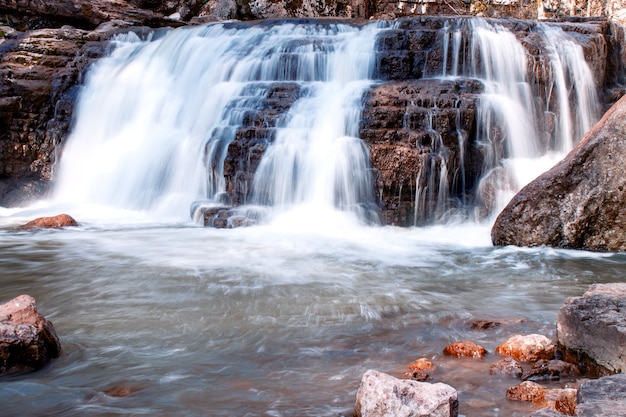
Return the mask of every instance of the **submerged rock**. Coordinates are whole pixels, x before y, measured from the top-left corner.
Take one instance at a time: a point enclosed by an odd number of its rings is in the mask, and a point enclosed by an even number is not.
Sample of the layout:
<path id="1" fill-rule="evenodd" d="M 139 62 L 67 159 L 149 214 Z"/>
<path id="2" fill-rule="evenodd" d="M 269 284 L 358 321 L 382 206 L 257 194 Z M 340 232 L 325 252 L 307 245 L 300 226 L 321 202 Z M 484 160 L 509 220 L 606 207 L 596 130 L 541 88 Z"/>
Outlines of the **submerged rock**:
<path id="1" fill-rule="evenodd" d="M 425 381 L 430 377 L 430 373 L 435 370 L 435 366 L 432 362 L 425 358 L 420 358 L 411 363 L 408 367 L 408 372 L 405 373 L 405 376 L 417 381 Z"/>
<path id="2" fill-rule="evenodd" d="M 523 373 L 523 369 L 519 363 L 512 358 L 508 357 L 500 360 L 491 365 L 489 369 L 490 374 L 499 375 L 508 375 L 516 377 L 521 377 Z"/>
<path id="3" fill-rule="evenodd" d="M 473 342 L 469 341 L 461 341 L 450 344 L 445 347 L 443 351 L 444 355 L 453 356 L 460 358 L 463 357 L 467 357 L 477 359 L 481 359 L 487 354 L 487 350 L 483 347 Z"/>
<path id="4" fill-rule="evenodd" d="M 615 283 L 613 284 L 600 284 L 592 285 L 582 297 L 568 298 L 560 310 L 557 319 L 557 346 L 567 362 L 578 363 L 584 373 L 604 375 L 626 371 L 626 313 L 623 306 L 626 302 L 626 283 Z"/>
<path id="5" fill-rule="evenodd" d="M 434 417 L 458 417 L 458 402 L 456 390 L 450 386 L 442 383 L 433 384 L 408 380 L 402 380 L 374 370 L 369 370 L 363 376 L 358 390 L 354 417 L 407 417 L 411 416 Z"/>
<path id="6" fill-rule="evenodd" d="M 522 189 L 499 215 L 492 229 L 491 235 L 494 245 L 545 246 L 605 251 L 626 251 L 626 177 L 623 172 L 626 161 L 626 96 L 610 109 L 600 121 L 560 163 Z"/>
<path id="7" fill-rule="evenodd" d="M 18 227 L 18 230 L 27 230 L 39 228 L 58 228 L 79 226 L 75 219 L 70 216 L 66 214 L 60 214 L 55 216 L 49 217 L 43 217 L 37 218 L 25 224 Z"/>
<path id="8" fill-rule="evenodd" d="M 26 295 L 21 295 L 0 306 L 0 374 L 37 370 L 52 358 L 58 357 L 61 351 L 61 345 L 52 323 L 44 318 L 37 310 L 34 297 Z"/>

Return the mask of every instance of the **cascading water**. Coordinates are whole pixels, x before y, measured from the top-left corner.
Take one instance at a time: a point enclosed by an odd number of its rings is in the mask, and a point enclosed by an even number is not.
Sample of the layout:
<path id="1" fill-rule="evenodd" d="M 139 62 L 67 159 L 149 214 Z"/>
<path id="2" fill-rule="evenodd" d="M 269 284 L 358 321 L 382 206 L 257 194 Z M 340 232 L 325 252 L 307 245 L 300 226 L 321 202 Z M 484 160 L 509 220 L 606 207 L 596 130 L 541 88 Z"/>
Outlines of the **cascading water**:
<path id="1" fill-rule="evenodd" d="M 376 23 L 360 27 L 334 23 L 301 22 L 279 24 L 218 24 L 170 32 L 153 39 L 141 40 L 134 34 L 118 37 L 113 54 L 96 65 L 82 93 L 74 130 L 63 155 L 56 196 L 58 200 L 83 205 L 87 203 L 151 212 L 159 216 L 187 218 L 190 208 L 198 219 L 205 208 L 247 205 L 239 211 L 249 220 L 263 215 L 270 206 L 274 214 L 305 207 L 309 214 L 325 210 L 353 213 L 363 222 L 377 221 L 368 149 L 358 137 L 362 96 L 370 85 L 376 56 L 376 36 L 386 29 Z M 485 19 L 460 19 L 448 21 L 438 34 L 443 50 L 441 71 L 427 76 L 449 79 L 468 78 L 478 80 L 485 87 L 476 106 L 476 132 L 456 131 L 458 154 L 448 152 L 430 114 L 430 126 L 421 126 L 432 139 L 430 156 L 423 159 L 415 188 L 404 191 L 414 195 L 414 225 L 433 221 L 445 222 L 459 212 L 465 217 L 475 204 L 486 207 L 492 215 L 499 211 L 514 192 L 552 164 L 575 144 L 598 117 L 594 82 L 579 45 L 558 27 L 539 23 L 528 30 L 539 36 L 544 46 L 542 56 L 531 56 L 511 29 Z M 483 149 L 483 175 L 472 200 L 472 181 L 466 179 L 464 148 L 477 145 Z M 539 65 L 548 77 L 546 82 L 534 79 L 533 69 Z M 234 141 L 240 154 L 237 161 L 228 154 Z M 273 96 L 290 96 L 287 103 L 276 102 Z"/>
<path id="2" fill-rule="evenodd" d="M 266 144 L 274 138 L 260 163 L 251 194 L 253 203 L 283 208 L 294 205 L 309 204 L 355 212 L 365 219 L 373 218 L 368 152 L 357 136 L 361 96 L 371 81 L 377 24 L 359 27 L 342 24 L 304 22 L 242 27 L 220 24 L 186 30 L 173 31 L 157 39 L 141 40 L 132 34 L 117 38 L 114 53 L 96 66 L 81 96 L 76 125 L 63 156 L 56 197 L 65 202 L 96 203 L 175 216 L 187 215 L 194 200 L 211 205 L 230 204 L 225 195 L 224 163 L 229 146 L 252 113 L 262 110 L 271 84 L 296 83 L 300 96 L 287 113 L 263 120 L 269 133 L 263 140 Z"/>
<path id="3" fill-rule="evenodd" d="M 540 35 L 547 56 L 531 57 L 514 33 L 503 25 L 482 19 L 458 19 L 447 23 L 441 31 L 443 50 L 442 72 L 431 76 L 450 78 L 464 77 L 480 80 L 485 87 L 477 109 L 477 131 L 475 140 L 484 150 L 483 178 L 478 188 L 478 200 L 486 206 L 492 215 L 497 214 L 519 188 L 547 169 L 573 147 L 598 118 L 599 112 L 595 83 L 580 46 L 573 38 L 558 27 L 538 23 L 532 30 Z M 534 79 L 531 69 L 539 65 L 549 74 L 547 83 Z M 444 172 L 430 172 L 430 175 L 449 175 Z M 538 59 L 533 65 L 529 65 L 529 59 Z M 435 211 L 442 212 L 439 206 Z"/>

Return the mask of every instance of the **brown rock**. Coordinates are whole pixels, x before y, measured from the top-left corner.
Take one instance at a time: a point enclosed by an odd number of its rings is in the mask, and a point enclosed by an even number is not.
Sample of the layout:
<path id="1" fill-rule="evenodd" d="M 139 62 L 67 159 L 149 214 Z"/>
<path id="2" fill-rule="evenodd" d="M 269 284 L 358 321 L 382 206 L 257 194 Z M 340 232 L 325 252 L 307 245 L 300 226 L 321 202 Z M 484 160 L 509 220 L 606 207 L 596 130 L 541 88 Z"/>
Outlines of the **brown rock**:
<path id="1" fill-rule="evenodd" d="M 444 348 L 443 353 L 446 355 L 458 357 L 468 357 L 476 359 L 481 359 L 486 355 L 487 351 L 485 348 L 473 342 L 469 341 L 459 341 L 461 342 L 456 342 L 449 345 Z"/>
<path id="2" fill-rule="evenodd" d="M 38 228 L 56 228 L 71 227 L 78 226 L 78 222 L 70 216 L 66 214 L 60 214 L 60 215 L 49 217 L 43 217 L 35 219 L 23 225 L 18 227 L 19 230 L 28 230 Z"/>
<path id="3" fill-rule="evenodd" d="M 558 380 L 562 377 L 568 377 L 579 376 L 580 372 L 577 366 L 574 364 L 559 360 L 551 360 L 541 359 L 534 364 L 531 370 L 522 375 L 522 380 L 533 380 L 533 381 L 545 379 L 554 380 Z"/>
<path id="4" fill-rule="evenodd" d="M 508 357 L 502 359 L 495 363 L 490 366 L 489 370 L 490 374 L 503 375 L 508 375 L 516 377 L 521 377 L 523 373 L 523 369 L 518 362 L 512 358 Z"/>
<path id="5" fill-rule="evenodd" d="M 554 355 L 554 345 L 548 338 L 542 335 L 534 334 L 529 335 L 514 335 L 501 345 L 496 348 L 496 353 L 500 355 L 512 357 L 518 361 L 525 362 L 534 362 L 540 359 L 552 359 Z"/>
<path id="6" fill-rule="evenodd" d="M 52 323 L 44 318 L 41 314 L 37 312 L 35 300 L 30 295 L 21 295 L 0 306 L 0 374 L 35 370 L 40 368 L 52 358 L 59 357 L 61 346 Z"/>
<path id="7" fill-rule="evenodd" d="M 510 400 L 519 401 L 527 401 L 539 404 L 545 403 L 546 400 L 545 395 L 545 388 L 538 384 L 530 381 L 526 381 L 513 387 L 508 388 L 506 392 L 506 398 Z"/>
<path id="8" fill-rule="evenodd" d="M 418 381 L 423 381 L 427 380 L 430 376 L 430 371 L 434 371 L 435 367 L 432 362 L 425 358 L 421 358 L 416 360 L 407 367 L 409 371 L 405 373 L 405 376 Z"/>
<path id="9" fill-rule="evenodd" d="M 523 318 L 513 317 L 504 317 L 506 318 L 490 319 L 476 319 L 470 322 L 469 324 L 472 329 L 481 330 L 489 330 L 494 329 L 501 326 L 505 326 L 518 324 L 526 322 L 527 320 Z"/>
<path id="10" fill-rule="evenodd" d="M 577 403 L 577 389 L 561 389 L 556 399 L 555 404 L 555 409 L 560 412 L 567 415 L 574 416 Z"/>
<path id="11" fill-rule="evenodd" d="M 491 231 L 492 240 L 495 245 L 546 246 L 604 251 L 626 251 L 626 213 L 624 209 L 626 200 L 626 178 L 623 174 L 626 163 L 626 96 L 610 109 L 595 127 L 590 130 L 576 147 L 556 166 L 533 181 L 516 195 L 498 217 Z"/>

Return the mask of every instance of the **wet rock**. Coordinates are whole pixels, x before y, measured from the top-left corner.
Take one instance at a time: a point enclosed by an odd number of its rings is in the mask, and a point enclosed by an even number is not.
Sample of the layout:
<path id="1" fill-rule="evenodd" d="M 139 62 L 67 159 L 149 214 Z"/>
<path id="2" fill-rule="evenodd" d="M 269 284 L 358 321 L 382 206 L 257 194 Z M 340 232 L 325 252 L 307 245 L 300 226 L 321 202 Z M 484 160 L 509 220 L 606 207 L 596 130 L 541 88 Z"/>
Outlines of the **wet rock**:
<path id="1" fill-rule="evenodd" d="M 554 409 L 546 408 L 542 408 L 530 414 L 529 417 L 562 417 L 565 415 L 560 412 Z"/>
<path id="2" fill-rule="evenodd" d="M 425 381 L 430 377 L 430 373 L 435 370 L 435 366 L 432 362 L 425 358 L 421 358 L 416 360 L 408 366 L 408 372 L 405 373 L 405 376 L 414 380 L 421 381 Z"/>
<path id="3" fill-rule="evenodd" d="M 21 295 L 0 306 L 0 374 L 37 370 L 47 363 L 52 358 L 58 357 L 61 351 L 61 346 L 53 325 L 50 321 L 46 320 L 37 310 L 34 298 L 27 295 Z"/>
<path id="4" fill-rule="evenodd" d="M 501 375 L 508 375 L 516 377 L 521 377 L 523 373 L 523 369 L 518 362 L 512 358 L 508 357 L 500 360 L 490 366 L 489 370 L 490 374 Z"/>
<path id="5" fill-rule="evenodd" d="M 579 376 L 580 372 L 577 366 L 571 363 L 559 360 L 547 360 L 543 359 L 538 361 L 533 365 L 532 369 L 522 375 L 522 379 L 535 381 L 540 380 L 558 380 L 562 377 L 572 377 Z"/>
<path id="6" fill-rule="evenodd" d="M 526 322 L 527 320 L 523 318 L 513 317 L 504 317 L 506 318 L 490 319 L 478 319 L 472 320 L 469 324 L 470 328 L 477 330 L 489 330 L 497 328 L 503 326 L 508 326 L 520 324 Z"/>
<path id="7" fill-rule="evenodd" d="M 577 389 L 563 389 L 558 391 L 559 392 L 557 397 L 555 401 L 555 409 L 563 414 L 572 416 L 576 414 L 575 410 L 577 405 Z"/>
<path id="8" fill-rule="evenodd" d="M 518 361 L 525 362 L 534 362 L 543 359 L 552 359 L 554 355 L 554 345 L 548 338 L 542 335 L 534 334 L 529 335 L 517 335 L 513 336 L 496 348 L 496 353 L 505 356 L 509 356 Z"/>
<path id="9" fill-rule="evenodd" d="M 600 378 L 596 380 L 588 380 L 581 383 L 578 389 L 578 404 L 576 408 L 576 415 L 580 417 L 605 417 L 622 416 L 626 415 L 626 374 L 618 374 Z"/>
<path id="10" fill-rule="evenodd" d="M 441 383 L 432 384 L 408 380 L 401 380 L 377 371 L 369 370 L 363 376 L 358 390 L 354 414 L 355 417 L 406 417 L 413 416 L 436 417 L 458 417 L 458 402 L 456 390 L 448 385 Z"/>
<path id="11" fill-rule="evenodd" d="M 55 216 L 49 217 L 43 217 L 37 218 L 25 224 L 18 227 L 18 230 L 27 230 L 39 228 L 58 228 L 78 226 L 78 224 L 75 219 L 70 216 L 66 214 L 60 214 Z"/>
<path id="12" fill-rule="evenodd" d="M 545 388 L 539 384 L 529 381 L 525 381 L 513 387 L 508 388 L 506 392 L 506 398 L 510 400 L 519 401 L 527 401 L 539 404 L 545 403 L 546 399 Z"/>
<path id="13" fill-rule="evenodd" d="M 446 209 L 438 198 L 440 178 L 443 172 L 447 184 L 466 184 L 466 190 L 441 190 L 451 195 L 451 200 L 464 198 L 463 194 L 472 187 L 482 172 L 483 154 L 468 139 L 475 128 L 476 105 L 483 86 L 479 81 L 463 79 L 453 80 L 418 79 L 409 81 L 390 81 L 373 86 L 365 95 L 360 127 L 359 136 L 369 147 L 372 166 L 375 170 L 375 184 L 381 204 L 381 216 L 384 223 L 404 226 L 423 225 L 445 214 Z M 464 162 L 464 170 L 459 167 L 462 154 Z M 403 43 L 395 38 L 391 44 Z M 419 193 L 423 194 L 415 203 Z M 397 71 L 395 68 L 384 71 Z M 411 42 L 407 40 L 407 48 Z"/>
<path id="14" fill-rule="evenodd" d="M 626 251 L 626 212 L 623 208 L 626 201 L 626 178 L 623 174 L 623 168 L 626 163 L 626 97 L 619 100 L 561 162 L 522 189 L 499 215 L 492 229 L 491 235 L 494 245 L 546 246 L 604 251 Z"/>
<path id="15" fill-rule="evenodd" d="M 582 297 L 575 297 L 567 299 L 560 310 L 557 319 L 557 340 L 558 348 L 566 361 L 578 364 L 583 373 L 593 375 L 605 375 L 626 371 L 626 313 L 623 307 L 626 302 L 626 283 L 616 283 L 614 284 L 600 284 L 592 285 Z"/>
<path id="16" fill-rule="evenodd" d="M 460 358 L 463 357 L 467 357 L 475 359 L 481 359 L 487 354 L 487 350 L 483 347 L 471 341 L 461 341 L 459 342 L 452 343 L 445 347 L 443 351 L 444 355 L 453 356 Z"/>

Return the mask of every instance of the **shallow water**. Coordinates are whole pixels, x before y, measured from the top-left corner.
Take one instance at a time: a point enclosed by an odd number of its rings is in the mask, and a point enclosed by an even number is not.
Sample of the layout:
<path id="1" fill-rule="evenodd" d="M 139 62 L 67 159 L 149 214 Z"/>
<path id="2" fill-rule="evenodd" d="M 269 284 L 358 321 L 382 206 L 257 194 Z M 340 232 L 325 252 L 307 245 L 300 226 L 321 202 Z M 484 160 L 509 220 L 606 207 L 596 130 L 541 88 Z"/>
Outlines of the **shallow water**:
<path id="1" fill-rule="evenodd" d="M 0 401 L 3 415 L 115 416 L 120 415 L 179 416 L 332 416 L 351 415 L 361 375 L 370 368 L 401 377 L 408 364 L 420 357 L 431 358 L 438 367 L 431 380 L 449 383 L 459 390 L 462 416 L 526 416 L 533 406 L 504 400 L 505 389 L 519 381 L 488 375 L 488 365 L 498 359 L 493 353 L 481 361 L 444 359 L 440 351 L 451 341 L 471 339 L 491 351 L 515 332 L 539 332 L 554 338 L 554 323 L 559 307 L 568 296 L 581 295 L 591 283 L 622 281 L 626 265 L 626 255 L 548 249 L 492 248 L 487 225 L 467 225 L 408 229 L 358 226 L 342 214 L 324 215 L 322 224 L 293 224 L 287 216 L 271 225 L 232 230 L 207 229 L 184 223 L 129 223 L 114 225 L 101 221 L 82 221 L 78 229 L 17 231 L 12 228 L 24 221 L 24 213 L 0 212 L 0 279 L 2 302 L 25 292 L 35 297 L 40 311 L 54 323 L 65 351 L 39 372 L 0 379 Z M 468 327 L 469 319 L 511 317 L 527 318 L 527 322 L 479 332 Z M 129 395 L 117 396 L 111 389 L 123 386 Z"/>

